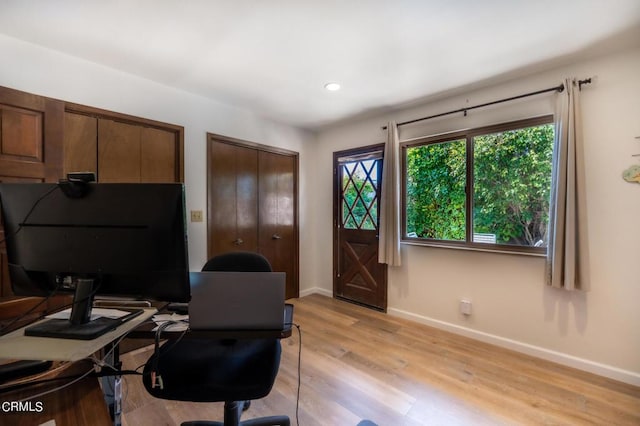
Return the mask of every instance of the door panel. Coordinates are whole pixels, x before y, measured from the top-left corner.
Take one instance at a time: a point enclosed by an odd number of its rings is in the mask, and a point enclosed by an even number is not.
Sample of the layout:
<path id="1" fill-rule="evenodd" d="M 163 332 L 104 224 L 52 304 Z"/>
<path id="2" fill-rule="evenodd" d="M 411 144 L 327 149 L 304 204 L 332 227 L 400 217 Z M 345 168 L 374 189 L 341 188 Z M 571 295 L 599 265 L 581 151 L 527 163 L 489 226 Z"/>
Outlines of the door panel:
<path id="1" fill-rule="evenodd" d="M 98 151 L 98 181 L 104 183 L 120 182 L 129 183 L 137 183 L 141 182 L 140 168 L 141 145 L 141 127 L 134 125 L 123 123 L 105 119 L 98 119 L 98 138 L 99 142 Z"/>
<path id="2" fill-rule="evenodd" d="M 43 163 L 43 113 L 39 111 L 35 111 L 4 105 L 2 107 L 2 118 L 1 135 L 0 140 L 2 140 L 0 154 L 5 158 L 11 158 Z"/>
<path id="3" fill-rule="evenodd" d="M 295 283 L 296 272 L 293 267 L 298 262 L 292 262 L 292 255 L 296 253 L 294 224 L 295 220 L 294 214 L 295 192 L 294 172 L 295 168 L 294 157 L 264 151 L 260 151 L 259 156 L 259 238 L 259 252 L 269 259 L 274 271 L 287 273 L 287 291 L 286 298 L 297 297 L 298 292 Z"/>
<path id="4" fill-rule="evenodd" d="M 179 181 L 177 166 L 177 152 L 178 152 L 175 133 L 159 129 L 144 127 L 141 131 L 141 181 L 144 182 L 170 183 Z"/>
<path id="5" fill-rule="evenodd" d="M 62 174 L 62 133 L 63 103 L 22 92 L 0 87 L 0 182 L 55 182 Z M 6 255 L 4 228 L 0 226 L 0 264 L 2 269 L 0 273 L 0 297 L 12 296 L 8 273 Z"/>
<path id="6" fill-rule="evenodd" d="M 56 182 L 62 175 L 62 148 L 64 104 L 58 101 L 6 88 L 0 86 L 0 174 L 7 178 L 29 178 L 43 179 L 49 182 Z"/>
<path id="7" fill-rule="evenodd" d="M 55 182 L 62 177 L 62 164 L 64 104 L 62 102 L 6 88 L 0 86 L 0 182 Z M 19 298 L 13 295 L 10 284 L 6 254 L 4 227 L 0 225 L 0 326 L 12 318 L 27 311 L 31 307 L 40 302 L 41 298 Z M 54 297 L 19 323 L 14 324 L 14 328 L 40 315 L 42 311 L 56 307 L 66 302 L 66 298 Z"/>
<path id="8" fill-rule="evenodd" d="M 378 252 L 379 206 L 380 186 L 382 167 L 382 152 L 379 146 L 371 147 L 334 153 L 335 180 L 334 178 L 334 296 L 340 298 L 380 310 L 386 310 L 387 295 L 386 280 L 386 265 L 378 263 Z"/>
<path id="9" fill-rule="evenodd" d="M 92 172 L 98 175 L 98 170 L 97 166 L 98 156 L 97 146 L 98 140 L 98 120 L 94 117 L 67 112 L 66 111 L 65 116 L 64 151 L 64 172 L 65 176 L 71 172 Z"/>
<path id="10" fill-rule="evenodd" d="M 386 272 L 386 265 L 378 263 L 378 239 L 376 233 L 353 229 L 341 229 L 340 252 L 339 289 L 338 296 L 360 303 L 382 309 L 386 308 L 380 300 L 386 294 L 385 283 L 381 278 Z"/>
<path id="11" fill-rule="evenodd" d="M 258 154 L 256 150 L 243 147 L 236 147 L 236 167 L 235 171 L 236 175 L 236 209 L 237 239 L 231 243 L 236 246 L 236 250 L 253 251 L 258 251 L 258 180 Z"/>
<path id="12" fill-rule="evenodd" d="M 208 257 L 232 251 L 258 251 L 257 221 L 258 195 L 257 181 L 258 165 L 258 156 L 256 150 L 250 149 L 212 140 L 208 145 L 208 233 Z"/>

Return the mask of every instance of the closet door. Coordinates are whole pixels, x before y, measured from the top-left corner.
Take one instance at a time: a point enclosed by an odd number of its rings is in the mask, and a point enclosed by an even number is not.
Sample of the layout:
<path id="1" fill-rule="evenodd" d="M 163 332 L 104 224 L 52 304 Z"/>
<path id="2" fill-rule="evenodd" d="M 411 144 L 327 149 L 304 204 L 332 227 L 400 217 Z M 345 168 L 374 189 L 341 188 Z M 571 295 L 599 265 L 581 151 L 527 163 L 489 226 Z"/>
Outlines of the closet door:
<path id="1" fill-rule="evenodd" d="M 258 185 L 257 181 L 258 169 L 258 152 L 254 149 L 234 145 L 216 140 L 211 140 L 207 147 L 208 153 L 208 170 L 207 174 L 208 202 L 207 214 L 208 232 L 208 257 L 232 251 L 258 251 Z"/>
<path id="2" fill-rule="evenodd" d="M 259 151 L 259 196 L 259 233 L 259 252 L 269 259 L 274 271 L 285 272 L 287 277 L 287 298 L 297 297 L 298 292 L 296 279 L 297 275 L 297 250 L 295 226 L 296 221 L 295 214 L 296 193 L 295 182 L 295 157 L 264 151 Z"/>
<path id="3" fill-rule="evenodd" d="M 210 134 L 207 145 L 207 182 L 208 204 L 207 212 L 208 234 L 208 258 L 227 252 L 247 251 L 260 253 L 268 259 L 274 271 L 285 272 L 287 277 L 286 298 L 298 297 L 298 257 L 297 186 L 297 153 Z"/>

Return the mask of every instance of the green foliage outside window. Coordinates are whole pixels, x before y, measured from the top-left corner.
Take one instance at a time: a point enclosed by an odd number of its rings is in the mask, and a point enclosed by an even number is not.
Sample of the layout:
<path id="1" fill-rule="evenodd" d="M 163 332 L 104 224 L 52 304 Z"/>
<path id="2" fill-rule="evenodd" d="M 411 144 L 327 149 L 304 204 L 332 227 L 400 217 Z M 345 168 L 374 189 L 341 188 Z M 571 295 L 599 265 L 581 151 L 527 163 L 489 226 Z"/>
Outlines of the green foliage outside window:
<path id="1" fill-rule="evenodd" d="M 465 189 L 466 169 L 465 158 L 466 154 L 465 139 L 448 142 L 408 148 L 406 152 L 407 166 L 406 185 L 407 213 L 407 233 L 422 238 L 463 241 L 465 237 Z"/>
<path id="2" fill-rule="evenodd" d="M 406 171 L 406 224 L 405 233 L 406 237 L 466 242 L 466 227 L 472 227 L 472 241 L 533 247 L 546 247 L 554 129 L 551 123 L 486 134 L 477 135 L 470 134 L 465 138 L 423 145 L 410 146 L 405 149 Z M 467 206 L 466 187 L 467 173 L 471 173 L 472 189 L 471 195 L 472 206 Z M 473 169 L 469 170 L 466 160 L 466 150 L 472 150 Z"/>
<path id="3" fill-rule="evenodd" d="M 546 246 L 553 146 L 553 124 L 532 127 L 481 136 L 474 138 L 474 233 L 485 233 L 496 234 L 496 243 L 530 246 Z"/>

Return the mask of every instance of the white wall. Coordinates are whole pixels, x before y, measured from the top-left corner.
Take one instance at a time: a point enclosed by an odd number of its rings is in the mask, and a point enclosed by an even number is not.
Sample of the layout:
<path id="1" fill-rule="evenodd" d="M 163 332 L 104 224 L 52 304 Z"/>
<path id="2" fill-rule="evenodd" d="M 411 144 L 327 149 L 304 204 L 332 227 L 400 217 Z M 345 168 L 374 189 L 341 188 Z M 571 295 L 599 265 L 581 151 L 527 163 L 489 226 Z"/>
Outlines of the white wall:
<path id="1" fill-rule="evenodd" d="M 183 126 L 185 130 L 185 181 L 187 210 L 206 210 L 206 133 L 210 132 L 300 152 L 300 170 L 310 168 L 308 150 L 315 138 L 312 134 L 256 116 L 250 112 L 216 102 L 89 62 L 8 37 L 0 35 L 0 52 L 2 59 L 0 70 L 0 85 L 36 94 Z M 189 224 L 188 230 L 190 266 L 192 270 L 199 270 L 206 260 L 206 222 Z M 307 197 L 309 180 L 306 174 L 300 173 L 300 234 L 308 234 L 309 220 Z M 301 282 L 306 282 L 313 248 L 302 238 L 301 245 Z"/>
<path id="2" fill-rule="evenodd" d="M 510 81 L 371 118 L 354 121 L 323 131 L 318 135 L 317 170 L 312 189 L 318 221 L 315 237 L 319 248 L 316 285 L 319 292 L 330 293 L 332 288 L 331 216 L 332 194 L 331 187 L 332 151 L 382 142 L 387 138 L 381 128 L 389 120 L 403 121 L 558 85 L 565 76 L 594 77 L 594 83 L 584 87 L 582 94 L 586 157 L 591 291 L 586 293 L 561 291 L 544 286 L 544 259 L 539 257 L 478 252 L 407 245 L 402 246 L 403 266 L 389 269 L 389 314 L 399 315 L 501 345 L 640 385 L 640 260 L 638 249 L 640 242 L 640 185 L 625 182 L 621 177 L 622 171 L 639 160 L 630 156 L 640 151 L 640 115 L 640 49 Z M 460 115 L 401 127 L 400 140 L 419 136 L 501 122 L 552 112 L 554 96 L 549 94 L 471 112 L 466 119 Z M 473 303 L 473 314 L 467 319 L 457 311 L 460 298 L 470 298 Z"/>

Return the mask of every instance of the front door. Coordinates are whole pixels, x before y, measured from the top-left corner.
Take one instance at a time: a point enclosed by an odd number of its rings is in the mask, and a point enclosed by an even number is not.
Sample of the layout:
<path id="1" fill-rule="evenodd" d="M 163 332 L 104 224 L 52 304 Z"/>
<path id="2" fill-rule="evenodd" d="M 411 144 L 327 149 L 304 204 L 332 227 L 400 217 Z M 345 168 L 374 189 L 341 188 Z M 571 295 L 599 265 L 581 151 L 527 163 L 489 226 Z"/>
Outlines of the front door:
<path id="1" fill-rule="evenodd" d="M 378 310 L 386 311 L 387 296 L 386 275 L 386 265 L 378 263 L 379 203 L 383 160 L 383 145 L 368 147 L 334 153 L 334 297 L 368 306 Z"/>

